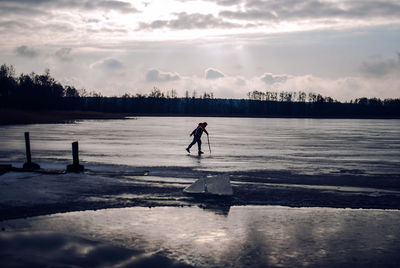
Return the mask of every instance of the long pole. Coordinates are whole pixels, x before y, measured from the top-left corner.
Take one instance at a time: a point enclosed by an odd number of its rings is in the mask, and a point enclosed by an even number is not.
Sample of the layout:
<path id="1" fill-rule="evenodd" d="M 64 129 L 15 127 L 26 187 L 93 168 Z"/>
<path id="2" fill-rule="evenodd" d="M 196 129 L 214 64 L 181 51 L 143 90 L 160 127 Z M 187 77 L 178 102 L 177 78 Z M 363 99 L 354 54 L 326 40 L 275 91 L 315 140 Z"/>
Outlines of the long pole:
<path id="1" fill-rule="evenodd" d="M 207 135 L 208 144 L 210 153 L 211 155 L 211 150 L 209 138 L 209 135 Z"/>

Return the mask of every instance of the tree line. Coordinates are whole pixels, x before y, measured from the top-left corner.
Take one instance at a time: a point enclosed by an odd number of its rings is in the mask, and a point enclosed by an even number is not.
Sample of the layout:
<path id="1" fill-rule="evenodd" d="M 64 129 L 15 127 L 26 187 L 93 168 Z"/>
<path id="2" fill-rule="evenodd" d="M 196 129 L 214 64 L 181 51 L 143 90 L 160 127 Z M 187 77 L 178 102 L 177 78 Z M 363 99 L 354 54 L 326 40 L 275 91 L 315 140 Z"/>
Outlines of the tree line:
<path id="1" fill-rule="evenodd" d="M 0 68 L 0 108 L 8 108 L 26 110 L 74 110 L 151 115 L 196 115 L 219 116 L 249 116 L 272 117 L 337 117 L 344 118 L 348 117 L 365 118 L 400 118 L 400 99 L 359 98 L 345 103 L 314 93 L 286 91 L 277 92 L 271 91 L 250 91 L 247 95 L 247 99 L 224 99 L 214 98 L 213 93 L 198 94 L 195 90 L 190 95 L 188 90 L 183 97 L 179 97 L 176 91 L 172 90 L 164 92 L 155 87 L 147 94 L 141 94 L 131 95 L 127 93 L 119 97 L 107 97 L 95 92 L 88 93 L 84 88 L 79 90 L 72 86 L 65 86 L 51 77 L 49 69 L 43 74 L 32 73 L 16 75 L 12 65 L 2 64 Z"/>

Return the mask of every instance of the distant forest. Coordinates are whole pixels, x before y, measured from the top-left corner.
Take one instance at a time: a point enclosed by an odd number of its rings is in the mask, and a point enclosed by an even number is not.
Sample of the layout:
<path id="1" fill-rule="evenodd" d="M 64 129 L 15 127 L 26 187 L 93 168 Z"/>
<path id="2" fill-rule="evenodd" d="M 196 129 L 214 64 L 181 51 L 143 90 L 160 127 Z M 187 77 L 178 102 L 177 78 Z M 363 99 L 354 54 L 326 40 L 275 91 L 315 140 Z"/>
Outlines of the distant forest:
<path id="1" fill-rule="evenodd" d="M 46 70 L 44 74 L 37 74 L 33 73 L 16 75 L 12 65 L 2 64 L 0 68 L 0 108 L 39 111 L 61 110 L 68 111 L 76 110 L 115 113 L 127 113 L 137 115 L 165 115 L 220 116 L 295 117 L 320 117 L 343 118 L 400 118 L 400 99 L 359 98 L 351 101 L 343 103 L 319 94 L 312 93 L 285 91 L 280 92 L 251 90 L 247 95 L 247 99 L 224 99 L 214 98 L 212 93 L 204 93 L 198 96 L 193 93 L 191 97 L 187 91 L 184 97 L 179 97 L 174 90 L 163 92 L 157 88 L 153 88 L 149 94 L 141 94 L 133 95 L 125 94 L 119 97 L 106 97 L 94 92 L 88 94 L 85 89 L 77 90 L 74 86 L 63 85 L 50 76 L 50 71 Z"/>

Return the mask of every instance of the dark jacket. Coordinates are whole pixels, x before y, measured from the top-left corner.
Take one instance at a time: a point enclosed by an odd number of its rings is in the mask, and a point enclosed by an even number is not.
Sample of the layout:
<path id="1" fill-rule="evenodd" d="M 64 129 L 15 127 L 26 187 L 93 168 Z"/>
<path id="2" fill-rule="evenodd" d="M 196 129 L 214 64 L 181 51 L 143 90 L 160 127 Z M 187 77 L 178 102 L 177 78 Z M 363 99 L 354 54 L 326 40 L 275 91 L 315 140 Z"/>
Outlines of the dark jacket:
<path id="1" fill-rule="evenodd" d="M 199 123 L 198 127 L 194 130 L 192 130 L 194 131 L 190 134 L 200 138 L 202 136 L 203 132 L 204 131 L 208 136 L 208 133 L 206 129 L 205 130 L 206 125 L 203 123 Z"/>

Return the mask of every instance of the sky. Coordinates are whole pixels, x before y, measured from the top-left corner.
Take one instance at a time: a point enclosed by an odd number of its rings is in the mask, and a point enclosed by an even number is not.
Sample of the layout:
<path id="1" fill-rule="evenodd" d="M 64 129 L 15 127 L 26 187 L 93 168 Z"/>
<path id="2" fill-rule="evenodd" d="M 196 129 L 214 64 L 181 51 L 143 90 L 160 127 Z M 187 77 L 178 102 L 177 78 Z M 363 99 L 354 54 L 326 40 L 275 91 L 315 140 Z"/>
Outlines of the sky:
<path id="1" fill-rule="evenodd" d="M 94 91 L 106 96 L 120 96 L 126 93 L 133 95 L 149 93 L 155 86 L 165 92 L 173 89 L 182 97 L 187 91 L 198 96 L 206 92 L 220 98 L 246 98 L 248 91 L 297 91 L 314 92 L 343 101 L 363 97 L 400 98 L 400 1 L 396 0 L 303 0 L 157 0 L 151 1 L 97 0 L 0 0 L 0 64 L 13 65 L 17 73 L 44 73 L 47 68 L 53 77 L 64 85 L 70 85 L 88 92 Z"/>

